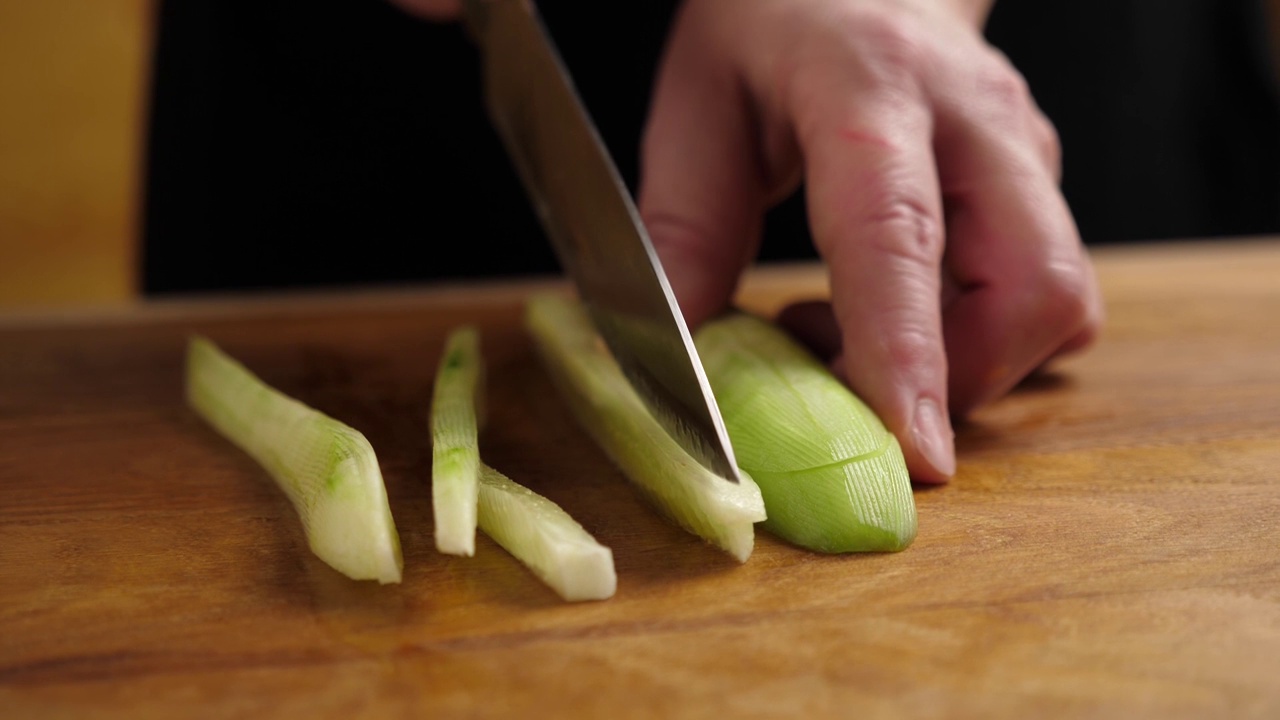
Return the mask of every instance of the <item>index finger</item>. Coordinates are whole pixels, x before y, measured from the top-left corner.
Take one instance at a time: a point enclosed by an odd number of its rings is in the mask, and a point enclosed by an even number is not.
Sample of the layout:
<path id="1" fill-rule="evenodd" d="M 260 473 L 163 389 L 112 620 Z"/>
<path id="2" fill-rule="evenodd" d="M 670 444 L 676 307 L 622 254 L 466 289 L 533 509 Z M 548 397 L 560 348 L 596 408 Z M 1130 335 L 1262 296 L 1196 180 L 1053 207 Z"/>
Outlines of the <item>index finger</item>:
<path id="1" fill-rule="evenodd" d="M 944 237 L 939 181 L 931 149 L 932 121 L 928 105 L 908 94 L 879 93 L 859 96 L 855 107 L 815 106 L 808 115 L 813 121 L 797 123 L 799 140 L 805 156 L 810 219 L 815 241 L 829 267 L 833 309 L 843 337 L 844 370 L 851 387 L 871 405 L 900 440 L 912 477 L 919 481 L 943 482 L 956 471 L 953 434 L 947 412 L 947 369 L 940 310 L 940 274 Z"/>

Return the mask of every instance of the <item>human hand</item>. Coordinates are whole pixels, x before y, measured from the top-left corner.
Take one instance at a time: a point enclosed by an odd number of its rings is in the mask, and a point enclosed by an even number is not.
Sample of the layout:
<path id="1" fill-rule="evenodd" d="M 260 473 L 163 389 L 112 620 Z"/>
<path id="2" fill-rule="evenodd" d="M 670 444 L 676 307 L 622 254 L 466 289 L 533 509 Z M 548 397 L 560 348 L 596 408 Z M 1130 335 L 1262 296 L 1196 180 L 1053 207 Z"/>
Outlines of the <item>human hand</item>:
<path id="1" fill-rule="evenodd" d="M 691 327 L 724 309 L 760 241 L 763 212 L 805 182 L 814 243 L 830 269 L 831 305 L 824 315 L 810 306 L 785 311 L 781 320 L 837 353 L 832 367 L 877 411 L 900 441 L 913 479 L 944 482 L 955 470 L 954 436 L 949 420 L 1007 392 L 1022 378 L 1056 354 L 1088 346 L 1100 325 L 1103 309 L 1091 266 L 1059 188 L 1059 145 L 1055 131 L 1035 105 L 1019 73 L 980 36 L 987 3 L 975 0 L 687 0 L 677 20 L 660 70 L 644 142 L 640 210 Z"/>

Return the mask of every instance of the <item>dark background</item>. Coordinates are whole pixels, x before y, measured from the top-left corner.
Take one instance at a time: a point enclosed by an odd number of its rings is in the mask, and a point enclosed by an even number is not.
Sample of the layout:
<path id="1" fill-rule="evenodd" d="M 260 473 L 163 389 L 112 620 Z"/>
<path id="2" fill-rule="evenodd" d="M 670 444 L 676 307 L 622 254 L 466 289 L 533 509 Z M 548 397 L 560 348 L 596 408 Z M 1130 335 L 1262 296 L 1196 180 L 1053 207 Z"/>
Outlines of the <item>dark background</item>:
<path id="1" fill-rule="evenodd" d="M 422 23 L 376 0 L 167 1 L 162 3 L 151 117 L 142 265 L 144 291 L 151 294 L 210 290 L 353 285 L 556 272 L 558 267 L 480 105 L 477 55 L 459 26 Z M 1270 64 L 1260 0 L 999 0 L 987 34 L 1026 75 L 1036 98 L 1058 128 L 1064 145 L 1064 191 L 1087 243 L 1280 232 L 1280 98 Z M 542 0 L 537 4 L 625 178 L 635 187 L 637 147 L 659 51 L 676 2 L 670 0 L 601 3 Z M 813 257 L 799 197 L 770 214 L 762 259 Z"/>

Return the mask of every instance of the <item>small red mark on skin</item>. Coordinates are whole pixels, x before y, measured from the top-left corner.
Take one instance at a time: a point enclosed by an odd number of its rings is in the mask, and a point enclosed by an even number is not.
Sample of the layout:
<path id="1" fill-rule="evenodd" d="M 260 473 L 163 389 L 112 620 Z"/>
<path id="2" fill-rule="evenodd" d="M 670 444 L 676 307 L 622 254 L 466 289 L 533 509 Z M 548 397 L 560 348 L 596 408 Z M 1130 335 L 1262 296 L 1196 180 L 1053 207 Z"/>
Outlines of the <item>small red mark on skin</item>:
<path id="1" fill-rule="evenodd" d="M 873 133 L 860 130 L 853 128 L 843 128 L 838 131 L 839 137 L 852 143 L 857 144 L 869 144 L 879 148 L 892 151 L 896 150 L 896 146 L 883 136 Z"/>

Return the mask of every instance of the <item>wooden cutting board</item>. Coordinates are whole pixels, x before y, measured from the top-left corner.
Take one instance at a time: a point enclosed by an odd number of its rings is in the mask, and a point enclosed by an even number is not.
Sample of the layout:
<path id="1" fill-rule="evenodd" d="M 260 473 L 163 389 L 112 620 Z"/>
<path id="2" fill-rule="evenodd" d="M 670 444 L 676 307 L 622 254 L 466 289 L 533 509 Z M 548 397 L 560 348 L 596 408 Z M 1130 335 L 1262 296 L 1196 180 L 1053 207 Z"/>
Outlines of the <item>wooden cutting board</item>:
<path id="1" fill-rule="evenodd" d="M 537 284 L 444 287 L 417 291 L 169 303 L 121 311 L 0 319 L 0 717 L 691 717 L 717 714 L 728 717 L 1280 717 L 1280 241 L 1115 248 L 1096 253 L 1111 320 L 1094 351 L 1062 362 L 958 428 L 960 471 L 951 485 L 916 491 L 921 530 L 914 545 L 901 554 L 831 557 L 807 553 L 759 532 L 754 556 L 743 566 L 655 516 L 573 424 L 533 357 L 520 325 L 520 302 Z M 255 464 L 208 428 L 182 404 L 181 367 L 185 338 L 205 333 L 275 386 L 364 431 L 379 454 L 405 555 L 404 582 L 390 587 L 348 581 L 311 556 L 289 504 Z M 567 605 L 485 537 L 472 560 L 441 556 L 432 547 L 428 413 L 432 375 L 446 330 L 465 322 L 479 325 L 490 366 L 490 422 L 481 446 L 487 461 L 560 503 L 615 552 L 619 582 L 615 599 Z M 757 272 L 744 289 L 743 303 L 761 310 L 824 292 L 817 267 Z"/>

